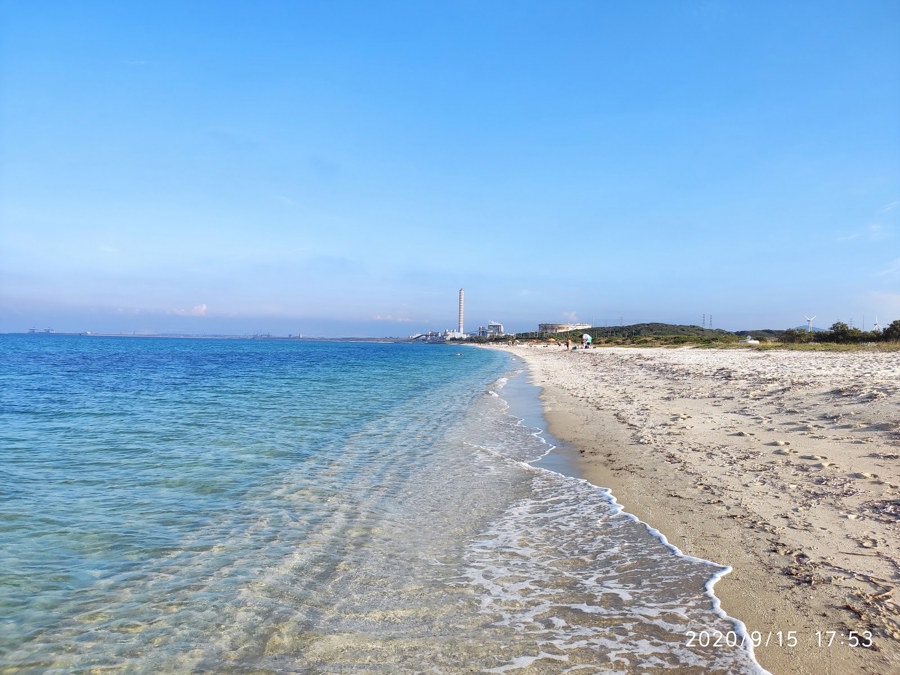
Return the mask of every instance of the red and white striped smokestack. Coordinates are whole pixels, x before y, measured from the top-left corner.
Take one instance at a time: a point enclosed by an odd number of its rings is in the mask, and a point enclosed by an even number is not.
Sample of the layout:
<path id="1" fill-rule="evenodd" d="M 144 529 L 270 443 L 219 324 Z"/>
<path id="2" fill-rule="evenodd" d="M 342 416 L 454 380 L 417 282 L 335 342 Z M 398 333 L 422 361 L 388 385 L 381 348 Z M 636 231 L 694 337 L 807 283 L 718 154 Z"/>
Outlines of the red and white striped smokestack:
<path id="1" fill-rule="evenodd" d="M 464 290 L 461 288 L 459 292 L 459 310 L 458 331 L 460 334 L 464 333 Z"/>

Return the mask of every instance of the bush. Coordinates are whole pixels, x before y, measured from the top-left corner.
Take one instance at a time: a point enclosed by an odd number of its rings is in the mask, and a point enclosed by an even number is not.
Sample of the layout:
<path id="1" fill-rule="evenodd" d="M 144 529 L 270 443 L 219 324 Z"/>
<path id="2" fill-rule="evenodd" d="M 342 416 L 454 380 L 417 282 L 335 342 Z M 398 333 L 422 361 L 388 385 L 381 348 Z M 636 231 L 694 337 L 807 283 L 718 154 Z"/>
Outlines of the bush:
<path id="1" fill-rule="evenodd" d="M 881 332 L 881 339 L 888 341 L 900 341 L 900 319 L 894 321 Z"/>
<path id="2" fill-rule="evenodd" d="M 799 343 L 810 343 L 814 341 L 814 335 L 811 331 L 791 328 L 786 330 L 780 339 L 786 343 L 798 344 Z"/>

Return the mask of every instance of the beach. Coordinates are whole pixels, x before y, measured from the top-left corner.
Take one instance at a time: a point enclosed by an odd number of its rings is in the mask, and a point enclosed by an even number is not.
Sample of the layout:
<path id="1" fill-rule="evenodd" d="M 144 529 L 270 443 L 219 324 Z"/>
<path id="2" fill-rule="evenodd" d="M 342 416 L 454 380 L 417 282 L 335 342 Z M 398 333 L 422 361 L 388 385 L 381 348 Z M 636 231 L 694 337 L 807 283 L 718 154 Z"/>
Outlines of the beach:
<path id="1" fill-rule="evenodd" d="M 896 352 L 814 352 L 779 350 L 610 347 L 569 351 L 558 346 L 523 345 L 506 348 L 526 360 L 533 383 L 541 388 L 549 432 L 577 454 L 581 476 L 597 486 L 608 487 L 624 509 L 658 530 L 685 554 L 731 566 L 732 570 L 713 587 L 724 611 L 743 622 L 759 663 L 772 673 L 883 673 L 900 671 L 900 633 L 895 592 L 900 566 L 898 527 L 900 500 L 900 358 Z"/>

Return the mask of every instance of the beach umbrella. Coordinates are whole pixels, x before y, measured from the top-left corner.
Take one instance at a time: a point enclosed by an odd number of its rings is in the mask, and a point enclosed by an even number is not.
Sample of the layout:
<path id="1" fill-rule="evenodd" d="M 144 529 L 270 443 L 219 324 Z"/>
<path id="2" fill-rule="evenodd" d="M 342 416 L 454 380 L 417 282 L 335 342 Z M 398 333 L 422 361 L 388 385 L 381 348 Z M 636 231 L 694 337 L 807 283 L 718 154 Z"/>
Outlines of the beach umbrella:
<path id="1" fill-rule="evenodd" d="M 584 341 L 589 343 L 592 342 L 592 337 L 588 334 L 583 334 L 582 338 L 583 340 Z"/>

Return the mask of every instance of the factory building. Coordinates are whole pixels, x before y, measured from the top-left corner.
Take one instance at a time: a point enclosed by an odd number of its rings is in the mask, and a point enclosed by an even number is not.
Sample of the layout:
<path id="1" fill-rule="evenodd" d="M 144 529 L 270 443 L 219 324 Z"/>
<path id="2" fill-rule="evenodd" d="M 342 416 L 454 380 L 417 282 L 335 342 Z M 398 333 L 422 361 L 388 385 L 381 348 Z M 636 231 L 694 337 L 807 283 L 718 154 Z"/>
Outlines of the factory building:
<path id="1" fill-rule="evenodd" d="M 504 327 L 502 323 L 492 321 L 488 323 L 488 327 L 480 326 L 477 333 L 478 337 L 486 338 L 499 337 L 505 335 Z"/>
<path id="2" fill-rule="evenodd" d="M 574 324 L 544 323 L 539 324 L 538 331 L 540 335 L 545 336 L 576 330 L 586 330 L 592 327 L 590 324 L 582 324 L 584 323 Z"/>
<path id="3" fill-rule="evenodd" d="M 500 337 L 506 334 L 502 323 L 494 321 L 489 322 L 487 326 L 480 326 L 477 331 L 470 334 L 465 333 L 464 322 L 465 298 L 464 289 L 460 288 L 458 299 L 458 321 L 456 330 L 447 329 L 441 333 L 431 331 L 409 336 L 409 340 L 427 342 L 442 342 L 450 340 L 467 340 L 473 337 L 488 338 Z"/>

